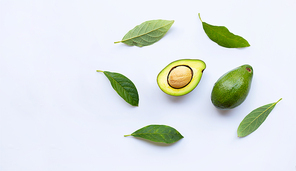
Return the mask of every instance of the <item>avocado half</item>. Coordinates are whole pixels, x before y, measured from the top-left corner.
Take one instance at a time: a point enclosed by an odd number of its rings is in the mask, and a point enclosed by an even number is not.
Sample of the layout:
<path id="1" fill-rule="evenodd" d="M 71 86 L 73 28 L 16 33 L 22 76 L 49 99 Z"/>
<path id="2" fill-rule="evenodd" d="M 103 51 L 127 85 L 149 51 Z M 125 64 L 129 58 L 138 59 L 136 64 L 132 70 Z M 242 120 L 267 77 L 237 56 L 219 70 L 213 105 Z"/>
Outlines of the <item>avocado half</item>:
<path id="1" fill-rule="evenodd" d="M 159 73 L 157 77 L 157 81 L 158 85 L 162 91 L 170 95 L 175 96 L 181 96 L 187 94 L 193 90 L 198 84 L 206 67 L 206 65 L 204 61 L 197 59 L 180 59 L 182 60 L 177 60 L 169 64 Z"/>

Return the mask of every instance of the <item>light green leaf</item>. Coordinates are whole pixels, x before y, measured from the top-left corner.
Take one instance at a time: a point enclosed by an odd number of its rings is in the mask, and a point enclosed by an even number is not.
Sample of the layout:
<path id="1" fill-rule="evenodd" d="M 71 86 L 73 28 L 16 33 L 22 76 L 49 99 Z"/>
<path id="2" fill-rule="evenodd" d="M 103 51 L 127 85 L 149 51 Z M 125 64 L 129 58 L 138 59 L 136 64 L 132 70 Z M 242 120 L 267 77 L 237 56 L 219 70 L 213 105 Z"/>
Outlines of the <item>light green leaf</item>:
<path id="1" fill-rule="evenodd" d="M 147 126 L 142 128 L 136 131 L 129 135 L 125 135 L 125 137 L 128 136 L 132 136 L 141 138 L 156 142 L 158 142 L 170 144 L 175 142 L 183 138 L 183 136 L 175 129 L 169 126 L 163 125 L 149 125 Z"/>
<path id="2" fill-rule="evenodd" d="M 229 31 L 225 26 L 217 26 L 211 25 L 207 23 L 202 21 L 200 17 L 200 14 L 198 14 L 203 26 L 203 28 L 205 32 L 210 39 L 215 42 L 219 45 L 228 48 L 236 48 L 249 47 L 250 45 L 247 40 L 246 40 L 242 37 L 234 34 Z"/>
<path id="3" fill-rule="evenodd" d="M 139 101 L 139 97 L 138 92 L 135 86 L 132 81 L 123 75 L 118 73 L 106 71 L 97 70 L 97 72 L 103 72 L 105 75 L 109 80 L 113 88 L 125 101 L 133 106 L 138 106 Z"/>
<path id="4" fill-rule="evenodd" d="M 254 110 L 245 117 L 240 124 L 237 131 L 238 137 L 244 137 L 250 134 L 256 130 L 265 120 L 269 114 L 273 109 L 278 102 L 283 99 L 279 99 L 277 102 L 268 104 L 260 107 Z"/>
<path id="5" fill-rule="evenodd" d="M 131 30 L 125 35 L 121 41 L 116 42 L 114 43 L 119 43 L 121 42 L 131 46 L 140 46 L 138 47 L 146 46 L 150 45 L 160 40 L 167 32 L 170 28 L 174 22 L 174 20 L 162 20 L 158 19 L 160 20 L 151 20 L 141 23 L 143 24 L 138 25 Z"/>

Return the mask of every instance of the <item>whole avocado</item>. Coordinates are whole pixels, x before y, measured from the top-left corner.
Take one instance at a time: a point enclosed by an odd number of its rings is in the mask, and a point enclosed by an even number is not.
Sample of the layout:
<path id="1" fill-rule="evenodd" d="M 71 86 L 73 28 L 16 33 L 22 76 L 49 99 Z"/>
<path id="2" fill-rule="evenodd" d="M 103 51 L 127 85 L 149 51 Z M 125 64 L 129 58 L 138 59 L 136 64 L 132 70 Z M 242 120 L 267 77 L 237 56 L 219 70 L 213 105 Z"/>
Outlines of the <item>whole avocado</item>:
<path id="1" fill-rule="evenodd" d="M 246 64 L 241 66 L 240 66 L 226 73 L 219 78 L 214 85 L 211 95 L 211 100 L 214 106 L 220 109 L 232 109 L 240 105 L 246 98 L 248 94 L 250 89 L 253 76 L 253 69 L 250 65 Z"/>

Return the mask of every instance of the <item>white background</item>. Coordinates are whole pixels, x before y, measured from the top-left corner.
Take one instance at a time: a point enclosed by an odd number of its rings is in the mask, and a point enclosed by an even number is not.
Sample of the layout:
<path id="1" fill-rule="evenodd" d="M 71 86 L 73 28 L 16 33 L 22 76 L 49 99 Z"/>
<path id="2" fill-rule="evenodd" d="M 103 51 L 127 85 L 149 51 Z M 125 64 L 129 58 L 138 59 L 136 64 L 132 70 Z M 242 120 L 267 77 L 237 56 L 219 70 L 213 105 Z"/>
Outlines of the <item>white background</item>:
<path id="1" fill-rule="evenodd" d="M 164 170 L 205 171 L 296 171 L 296 161 L 295 67 L 296 59 L 296 0 L 184 0 L 180 1 L 160 0 L 141 1 L 137 0 L 53 0 L 49 1 L 31 0 L 0 0 L 0 171 L 160 171 Z M 213 106 L 210 99 L 211 90 L 217 79 L 226 72 L 243 64 L 249 64 L 255 69 L 251 90 L 245 102 L 237 108 L 227 111 L 220 111 Z M 181 97 L 172 97 L 162 92 L 157 86 L 156 76 L 166 65 L 175 60 L 185 58 L 200 59 L 206 62 L 207 67 L 198 86 L 190 93 Z M 142 48 L 112 43 L 119 40 L 133 27 L 151 19 L 176 20 L 170 30 L 158 43 Z M 163 145 L 123 136 L 149 124 L 164 124 L 176 128 L 185 138 L 172 145 Z M 200 12 L 203 20 L 209 24 L 226 26 L 230 31 L 247 39 L 252 46 L 241 49 L 231 49 L 220 47 L 207 37 L 198 18 Z M 139 107 L 133 107 L 120 98 L 112 88 L 107 78 L 101 73 L 97 73 L 96 69 L 118 72 L 130 78 L 137 87 L 140 98 Z M 238 138 L 236 134 L 237 127 L 243 118 L 255 108 L 282 99 L 259 129 L 245 138 Z"/>

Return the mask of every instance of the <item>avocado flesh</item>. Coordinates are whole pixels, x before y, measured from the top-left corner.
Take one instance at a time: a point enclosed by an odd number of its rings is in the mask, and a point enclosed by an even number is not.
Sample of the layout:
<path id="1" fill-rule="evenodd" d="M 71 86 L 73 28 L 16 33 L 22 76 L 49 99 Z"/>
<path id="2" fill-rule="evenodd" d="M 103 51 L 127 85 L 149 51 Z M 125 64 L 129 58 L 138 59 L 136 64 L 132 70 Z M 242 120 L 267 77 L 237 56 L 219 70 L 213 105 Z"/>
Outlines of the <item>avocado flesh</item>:
<path id="1" fill-rule="evenodd" d="M 170 63 L 159 73 L 157 77 L 157 81 L 158 85 L 162 91 L 170 95 L 175 96 L 181 96 L 187 94 L 193 90 L 198 84 L 199 83 L 202 76 L 203 71 L 206 67 L 206 65 L 202 60 L 196 59 L 182 59 Z M 191 75 L 189 81 L 187 81 L 187 77 L 186 79 L 185 77 L 186 83 L 184 86 L 180 86 L 180 89 L 177 85 L 176 88 L 169 84 L 169 77 L 171 73 L 171 72 L 175 71 L 174 69 L 180 66 L 184 66 L 190 68 Z"/>
<path id="2" fill-rule="evenodd" d="M 238 106 L 242 103 L 243 103 L 247 96 L 249 92 L 251 85 L 253 74 L 253 68 L 249 65 L 246 64 L 238 67 L 226 73 L 219 78 L 214 85 L 211 95 L 211 100 L 214 106 L 220 109 L 232 109 Z"/>

